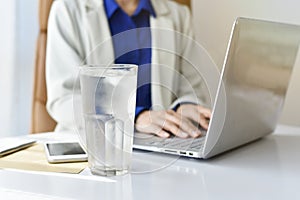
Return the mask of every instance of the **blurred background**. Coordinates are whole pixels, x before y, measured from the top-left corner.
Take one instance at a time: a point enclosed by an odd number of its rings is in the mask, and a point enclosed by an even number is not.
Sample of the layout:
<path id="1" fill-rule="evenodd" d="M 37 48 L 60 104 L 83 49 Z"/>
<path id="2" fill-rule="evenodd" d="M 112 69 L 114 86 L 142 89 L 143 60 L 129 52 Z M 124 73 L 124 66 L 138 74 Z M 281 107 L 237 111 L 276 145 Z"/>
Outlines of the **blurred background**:
<path id="1" fill-rule="evenodd" d="M 33 78 L 34 60 L 36 43 L 38 32 L 38 0 L 0 0 L 0 65 L 0 72 L 1 76 L 0 81 L 0 136 L 28 134 L 30 128 L 31 106 Z"/>
<path id="2" fill-rule="evenodd" d="M 33 71 L 34 67 L 36 43 L 38 32 L 38 0 L 0 0 L 0 56 L 1 60 L 0 65 L 0 72 L 1 76 L 0 81 L 0 137 L 17 135 L 28 134 L 30 130 L 31 111 L 33 83 Z M 224 1 L 212 0 L 191 0 L 191 7 L 194 19 L 194 28 L 196 32 L 196 39 L 206 48 L 220 69 L 222 66 L 232 25 L 236 17 L 242 16 L 291 23 L 300 25 L 300 11 L 299 13 L 300 2 L 292 0 L 254 0 L 250 1 L 242 0 L 228 0 Z M 298 105 L 300 101 L 300 66 L 297 65 L 292 78 L 283 112 L 279 123 L 291 125 L 300 126 L 300 106 Z"/>

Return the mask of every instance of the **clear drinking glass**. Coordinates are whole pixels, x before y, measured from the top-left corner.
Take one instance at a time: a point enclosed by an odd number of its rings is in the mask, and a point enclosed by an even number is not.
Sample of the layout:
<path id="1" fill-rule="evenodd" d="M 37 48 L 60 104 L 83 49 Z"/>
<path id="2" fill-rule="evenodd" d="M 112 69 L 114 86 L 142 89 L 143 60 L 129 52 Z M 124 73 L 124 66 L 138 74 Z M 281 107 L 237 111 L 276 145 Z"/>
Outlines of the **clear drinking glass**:
<path id="1" fill-rule="evenodd" d="M 134 118 L 136 99 L 137 75 L 137 66 L 126 64 L 117 64 L 108 66 L 90 65 L 82 66 L 80 70 L 80 83 L 82 98 L 83 113 L 85 124 L 85 129 L 89 166 L 93 174 L 108 176 L 125 174 L 130 170 L 134 129 Z"/>

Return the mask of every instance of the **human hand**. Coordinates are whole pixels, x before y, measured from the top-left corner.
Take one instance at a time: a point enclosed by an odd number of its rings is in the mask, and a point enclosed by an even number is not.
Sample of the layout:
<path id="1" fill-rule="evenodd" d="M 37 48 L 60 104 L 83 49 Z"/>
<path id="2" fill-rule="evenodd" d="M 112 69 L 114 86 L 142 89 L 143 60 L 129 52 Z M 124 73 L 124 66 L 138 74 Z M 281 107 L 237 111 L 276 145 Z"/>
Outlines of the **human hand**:
<path id="1" fill-rule="evenodd" d="M 211 110 L 202 106 L 198 105 L 190 104 L 183 104 L 181 105 L 180 105 L 176 112 L 182 116 L 193 121 L 197 123 L 202 127 L 207 130 L 211 116 Z"/>
<path id="2" fill-rule="evenodd" d="M 184 117 L 172 110 L 158 111 L 148 110 L 143 112 L 139 114 L 136 120 L 136 129 L 141 132 L 154 134 L 161 137 L 166 138 L 173 134 L 181 138 L 193 137 L 195 138 L 201 136 L 201 131 L 197 127 L 193 125 L 191 121 L 185 117 Z"/>

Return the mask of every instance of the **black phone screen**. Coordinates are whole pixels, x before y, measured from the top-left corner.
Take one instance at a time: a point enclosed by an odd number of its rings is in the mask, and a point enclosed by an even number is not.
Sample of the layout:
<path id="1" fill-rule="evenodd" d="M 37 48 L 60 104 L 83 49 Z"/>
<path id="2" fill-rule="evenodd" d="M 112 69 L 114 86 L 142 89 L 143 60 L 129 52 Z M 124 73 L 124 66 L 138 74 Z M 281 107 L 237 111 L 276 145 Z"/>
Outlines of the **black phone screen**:
<path id="1" fill-rule="evenodd" d="M 49 151 L 50 156 L 71 155 L 75 155 L 86 154 L 84 150 L 82 148 L 79 143 L 49 143 L 48 142 L 47 147 Z"/>

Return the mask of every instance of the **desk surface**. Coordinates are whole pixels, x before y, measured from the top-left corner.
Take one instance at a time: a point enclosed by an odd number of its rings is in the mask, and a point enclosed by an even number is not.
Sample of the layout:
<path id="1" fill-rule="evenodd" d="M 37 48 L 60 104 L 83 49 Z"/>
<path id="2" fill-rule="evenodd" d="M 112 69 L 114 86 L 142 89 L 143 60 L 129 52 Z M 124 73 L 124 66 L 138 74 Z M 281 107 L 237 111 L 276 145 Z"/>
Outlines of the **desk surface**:
<path id="1" fill-rule="evenodd" d="M 133 173 L 124 176 L 109 178 L 100 177 L 90 175 L 88 168 L 78 175 L 19 171 L 15 170 L 0 170 L 0 199 L 15 199 L 16 195 L 25 199 L 74 199 L 107 199 L 111 200 L 130 199 L 142 200 L 153 199 L 213 199 L 280 199 L 300 199 L 300 128 L 284 126 L 278 126 L 274 134 L 248 145 L 209 160 L 190 159 L 146 152 L 134 152 L 133 158 Z M 42 139 L 53 138 L 53 133 L 40 136 L 33 136 Z"/>

